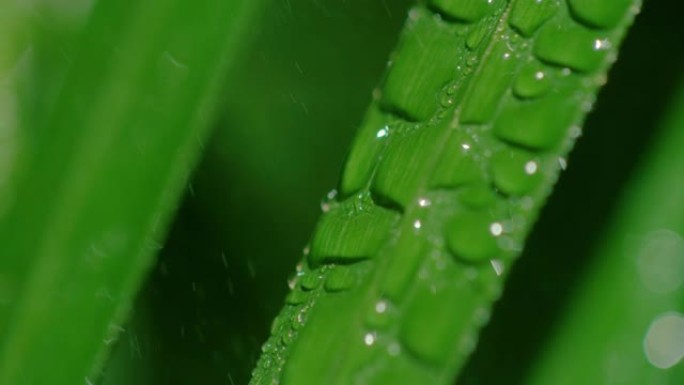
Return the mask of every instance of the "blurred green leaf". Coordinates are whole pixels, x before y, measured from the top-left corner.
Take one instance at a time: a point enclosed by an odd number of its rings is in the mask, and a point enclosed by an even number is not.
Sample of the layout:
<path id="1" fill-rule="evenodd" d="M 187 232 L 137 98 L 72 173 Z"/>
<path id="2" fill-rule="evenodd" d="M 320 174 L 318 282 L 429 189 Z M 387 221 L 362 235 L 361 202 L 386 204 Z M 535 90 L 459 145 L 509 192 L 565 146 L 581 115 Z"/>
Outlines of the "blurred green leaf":
<path id="1" fill-rule="evenodd" d="M 581 281 L 540 359 L 532 369 L 528 384 L 618 383 L 623 384 L 675 384 L 684 381 L 684 369 L 681 365 L 670 370 L 684 355 L 683 339 L 684 329 L 684 298 L 681 286 L 684 280 L 684 150 L 684 83 L 680 79 L 680 87 L 662 123 L 663 127 L 648 150 L 647 156 L 641 163 L 633 179 L 626 187 L 616 214 L 596 252 L 596 257 Z"/>
<path id="2" fill-rule="evenodd" d="M 240 32 L 248 18 L 244 17 L 258 2 L 222 1 L 112 1 L 104 0 L 96 3 L 82 32 L 76 35 L 74 50 L 62 83 L 54 84 L 56 96 L 27 114 L 20 131 L 23 143 L 14 183 L 17 195 L 0 222 L 0 296 L 0 384 L 68 384 L 88 382 L 95 377 L 109 346 L 121 329 L 132 299 L 161 244 L 167 223 L 212 122 L 215 97 L 221 85 L 231 49 L 240 44 Z M 35 7 L 37 20 L 54 9 Z M 37 40 L 51 38 L 42 34 Z"/>

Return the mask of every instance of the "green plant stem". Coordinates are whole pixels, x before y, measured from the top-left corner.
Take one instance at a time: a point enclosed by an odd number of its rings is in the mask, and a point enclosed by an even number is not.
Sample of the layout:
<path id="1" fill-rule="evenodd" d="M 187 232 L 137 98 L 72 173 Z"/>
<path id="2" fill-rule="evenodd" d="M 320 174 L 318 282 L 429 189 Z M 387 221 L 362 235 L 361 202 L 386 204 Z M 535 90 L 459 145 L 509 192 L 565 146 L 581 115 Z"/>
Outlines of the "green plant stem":
<path id="1" fill-rule="evenodd" d="M 93 381 L 112 341 L 116 338 L 134 295 L 161 244 L 166 225 L 204 141 L 213 116 L 213 105 L 232 47 L 240 43 L 240 33 L 255 2 L 206 0 L 191 3 L 180 1 L 101 1 L 97 3 L 82 34 L 78 38 L 78 48 L 53 107 L 41 112 L 50 117 L 37 119 L 35 125 L 21 127 L 27 144 L 15 179 L 16 198 L 0 223 L 0 297 L 0 384 L 73 384 Z"/>

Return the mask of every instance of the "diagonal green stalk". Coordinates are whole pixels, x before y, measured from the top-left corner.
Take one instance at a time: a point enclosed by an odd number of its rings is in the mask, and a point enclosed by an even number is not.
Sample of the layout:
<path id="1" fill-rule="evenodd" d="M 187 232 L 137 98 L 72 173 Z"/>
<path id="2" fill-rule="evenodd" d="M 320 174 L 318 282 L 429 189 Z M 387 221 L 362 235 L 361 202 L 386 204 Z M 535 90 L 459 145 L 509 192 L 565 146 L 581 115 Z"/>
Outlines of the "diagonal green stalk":
<path id="1" fill-rule="evenodd" d="M 504 281 L 577 136 L 584 116 L 590 109 L 597 89 L 604 83 L 608 68 L 615 59 L 617 48 L 638 7 L 638 1 L 535 0 L 495 1 L 465 0 L 431 0 L 412 9 L 382 86 L 375 95 L 350 154 L 338 188 L 332 191 L 322 205 L 324 211 L 300 265 L 284 308 L 272 325 L 272 335 L 254 372 L 252 384 L 350 384 L 420 383 L 449 384 L 474 347 L 479 328 L 486 323 L 492 302 L 498 298 Z"/>
<path id="2" fill-rule="evenodd" d="M 37 111 L 45 117 L 27 119 L 20 132 L 25 143 L 13 182 L 16 196 L 0 221 L 0 384 L 69 384 L 89 382 L 96 376 L 110 344 L 119 332 L 131 302 L 160 245 L 167 224 L 209 129 L 215 97 L 233 46 L 240 44 L 240 32 L 256 2 L 206 0 L 190 3 L 179 1 L 98 1 L 78 39 L 78 48 L 53 106 Z"/>
<path id="3" fill-rule="evenodd" d="M 627 385 L 681 383 L 684 376 L 681 365 L 674 366 L 684 354 L 681 337 L 684 330 L 684 305 L 681 288 L 684 277 L 684 181 L 684 82 L 680 81 L 680 86 L 656 139 L 651 145 L 644 162 L 627 188 L 605 238 L 596 253 L 595 262 L 581 283 L 554 334 L 555 338 L 549 341 L 527 381 L 531 384 L 546 384 L 552 381 L 558 385 L 585 383 L 599 384 L 618 383 Z"/>

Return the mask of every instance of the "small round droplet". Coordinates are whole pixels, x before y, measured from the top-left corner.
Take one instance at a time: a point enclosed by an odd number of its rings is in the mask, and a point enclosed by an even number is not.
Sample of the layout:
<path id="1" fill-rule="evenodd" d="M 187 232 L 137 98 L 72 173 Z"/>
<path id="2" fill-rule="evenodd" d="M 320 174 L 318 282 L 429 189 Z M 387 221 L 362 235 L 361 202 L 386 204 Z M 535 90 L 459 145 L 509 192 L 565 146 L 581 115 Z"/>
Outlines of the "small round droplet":
<path id="1" fill-rule="evenodd" d="M 308 298 L 308 294 L 301 290 L 295 289 L 290 292 L 286 298 L 286 302 L 291 305 L 297 305 L 305 302 Z"/>
<path id="2" fill-rule="evenodd" d="M 287 281 L 288 287 L 290 290 L 294 290 L 298 282 L 299 274 L 294 274 L 289 277 Z"/>
<path id="3" fill-rule="evenodd" d="M 533 154 L 523 150 L 515 149 L 508 149 L 498 152 L 492 157 L 491 164 L 491 170 L 494 184 L 503 192 L 510 195 L 523 195 L 537 187 L 542 180 L 542 176 L 538 169 L 538 163 Z"/>
<path id="4" fill-rule="evenodd" d="M 391 318 L 390 319 L 389 303 L 385 300 L 381 300 L 376 302 L 373 306 L 371 311 L 367 314 L 366 319 L 366 323 L 369 328 L 376 329 L 384 329 L 390 324 Z"/>
<path id="5" fill-rule="evenodd" d="M 369 332 L 364 335 L 364 344 L 367 346 L 371 346 L 375 343 L 376 339 L 376 337 L 374 333 Z"/>
<path id="6" fill-rule="evenodd" d="M 575 125 L 571 127 L 570 126 L 569 133 L 570 137 L 574 139 L 575 139 L 579 138 L 582 134 L 582 127 Z"/>
<path id="7" fill-rule="evenodd" d="M 492 233 L 491 226 L 491 220 L 487 212 L 483 211 L 479 212 L 466 212 L 458 214 L 448 223 L 446 236 L 448 248 L 453 255 L 460 259 L 470 262 L 481 262 L 487 260 L 497 253 L 498 248 L 496 238 Z"/>
<path id="8" fill-rule="evenodd" d="M 290 345 L 294 342 L 295 336 L 295 332 L 292 330 L 288 331 L 282 335 L 281 339 L 281 343 L 286 346 Z"/>
<path id="9" fill-rule="evenodd" d="M 673 231 L 666 229 L 654 231 L 647 235 L 641 247 L 637 256 L 637 260 L 638 272 L 642 282 L 646 288 L 655 293 L 661 294 L 665 294 L 673 292 L 680 288 L 684 282 L 684 240 L 680 235 Z"/>
<path id="10" fill-rule="evenodd" d="M 645 355 L 651 365 L 661 369 L 668 369 L 678 364 L 684 357 L 684 316 L 676 312 L 668 312 L 659 316 L 653 321 L 648 329 L 643 342 L 643 347 Z"/>
<path id="11" fill-rule="evenodd" d="M 303 275 L 299 280 L 300 285 L 303 290 L 308 291 L 316 289 L 320 284 L 321 280 L 319 275 L 313 272 Z"/>
<path id="12" fill-rule="evenodd" d="M 610 48 L 611 46 L 610 41 L 607 39 L 595 39 L 594 42 L 594 50 L 598 51 L 599 50 L 605 50 Z"/>
<path id="13" fill-rule="evenodd" d="M 478 61 L 478 60 L 476 56 L 471 56 L 466 60 L 466 64 L 468 67 L 472 67 L 476 65 Z"/>
<path id="14" fill-rule="evenodd" d="M 302 328 L 305 324 L 306 318 L 306 309 L 302 308 L 292 316 L 291 321 L 291 326 L 293 330 L 298 330 Z"/>
<path id="15" fill-rule="evenodd" d="M 491 224 L 489 228 L 492 235 L 496 237 L 500 236 L 503 232 L 503 228 L 502 224 L 498 222 L 495 222 Z"/>
<path id="16" fill-rule="evenodd" d="M 534 62 L 523 67 L 517 77 L 513 87 L 513 90 L 516 95 L 521 98 L 535 98 L 541 96 L 549 90 L 550 86 L 549 76 L 543 67 L 543 66 L 536 62 Z"/>
<path id="17" fill-rule="evenodd" d="M 380 314 L 382 314 L 386 312 L 388 306 L 386 301 L 378 301 L 375 306 L 375 311 Z"/>
<path id="18" fill-rule="evenodd" d="M 337 195 L 337 190 L 334 189 L 329 192 L 326 195 L 322 200 L 320 205 L 321 207 L 322 212 L 325 213 L 329 212 L 335 202 L 335 199 Z"/>
<path id="19" fill-rule="evenodd" d="M 400 355 L 401 351 L 401 347 L 399 343 L 395 342 L 390 344 L 389 345 L 387 349 L 389 355 L 397 357 L 396 356 Z"/>
<path id="20" fill-rule="evenodd" d="M 491 312 L 490 312 L 489 308 L 485 307 L 481 307 L 476 310 L 474 314 L 475 322 L 477 325 L 482 326 L 487 323 L 490 319 Z"/>
<path id="21" fill-rule="evenodd" d="M 428 207 L 431 205 L 431 201 L 429 199 L 425 198 L 419 198 L 418 203 L 419 206 L 423 208 Z"/>
<path id="22" fill-rule="evenodd" d="M 468 207 L 475 209 L 481 209 L 489 206 L 496 201 L 496 197 L 490 186 L 483 183 L 478 183 L 474 184 L 468 185 L 462 188 L 459 194 L 459 199 L 461 203 Z"/>
<path id="23" fill-rule="evenodd" d="M 440 101 L 441 106 L 445 108 L 448 108 L 453 106 L 454 104 L 454 100 L 452 96 L 448 94 L 444 94 L 446 95 L 443 95 Z"/>
<path id="24" fill-rule="evenodd" d="M 419 220 L 415 220 L 413 223 L 413 228 L 417 230 L 420 230 L 422 227 L 422 222 Z"/>

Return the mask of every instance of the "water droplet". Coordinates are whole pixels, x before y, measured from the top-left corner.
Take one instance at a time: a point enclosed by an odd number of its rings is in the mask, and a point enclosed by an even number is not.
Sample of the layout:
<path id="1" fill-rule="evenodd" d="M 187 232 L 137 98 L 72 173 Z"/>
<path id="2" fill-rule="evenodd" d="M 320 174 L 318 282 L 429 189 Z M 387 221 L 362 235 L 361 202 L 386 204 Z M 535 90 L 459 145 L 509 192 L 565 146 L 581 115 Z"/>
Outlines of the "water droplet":
<path id="1" fill-rule="evenodd" d="M 342 266 L 338 266 L 331 271 L 326 279 L 324 287 L 326 291 L 331 292 L 336 292 L 346 290 L 352 287 L 354 283 L 355 279 L 354 275 L 350 268 Z"/>
<path id="2" fill-rule="evenodd" d="M 286 346 L 290 345 L 294 342 L 295 338 L 295 332 L 292 330 L 288 330 L 287 332 L 283 333 L 281 339 L 281 343 Z"/>
<path id="3" fill-rule="evenodd" d="M 450 96 L 447 94 L 442 97 L 440 101 L 441 106 L 445 108 L 448 108 L 454 105 L 454 99 Z"/>
<path id="4" fill-rule="evenodd" d="M 480 262 L 489 258 L 495 254 L 498 249 L 495 237 L 490 229 L 491 223 L 489 215 L 484 212 L 465 212 L 457 215 L 451 220 L 447 226 L 447 244 L 448 248 L 456 257 L 469 262 Z"/>
<path id="5" fill-rule="evenodd" d="M 386 301 L 382 300 L 380 301 L 378 301 L 375 306 L 375 311 L 380 314 L 382 314 L 386 312 L 388 307 L 388 305 Z"/>
<path id="6" fill-rule="evenodd" d="M 542 180 L 541 174 L 537 172 L 538 170 L 538 164 L 533 154 L 523 150 L 513 149 L 507 149 L 496 153 L 492 158 L 491 163 L 491 169 L 493 181 L 497 188 L 509 195 L 524 195 L 538 186 Z"/>
<path id="7" fill-rule="evenodd" d="M 497 200 L 491 188 L 483 183 L 475 184 L 464 186 L 459 193 L 459 198 L 460 202 L 468 207 L 475 209 L 482 209 L 492 204 Z"/>
<path id="8" fill-rule="evenodd" d="M 420 15 L 420 13 L 417 8 L 414 7 L 409 10 L 409 19 L 413 20 L 414 21 L 418 19 Z"/>
<path id="9" fill-rule="evenodd" d="M 466 44 L 467 48 L 471 50 L 475 50 L 481 43 L 486 36 L 489 31 L 487 23 L 481 23 L 471 30 L 466 39 Z"/>
<path id="10" fill-rule="evenodd" d="M 313 271 L 309 273 L 301 276 L 299 283 L 302 289 L 308 291 L 316 289 L 320 285 L 321 281 L 321 277 Z"/>
<path id="11" fill-rule="evenodd" d="M 306 309 L 303 308 L 291 317 L 291 326 L 293 330 L 298 330 L 302 328 L 304 326 L 306 318 Z"/>
<path id="12" fill-rule="evenodd" d="M 295 288 L 295 289 L 290 292 L 286 298 L 286 302 L 291 305 L 297 305 L 303 303 L 308 299 L 308 295 L 307 293 L 302 291 Z"/>
<path id="13" fill-rule="evenodd" d="M 384 138 L 388 136 L 389 134 L 389 127 L 387 126 L 385 126 L 379 130 L 378 131 L 376 134 L 376 138 Z"/>
<path id="14" fill-rule="evenodd" d="M 558 10 L 558 2 L 553 0 L 519 0 L 515 2 L 509 21 L 510 25 L 523 35 L 529 37 L 551 17 Z"/>
<path id="15" fill-rule="evenodd" d="M 321 201 L 320 205 L 321 211 L 324 213 L 326 213 L 330 211 L 331 207 L 331 202 L 325 198 Z"/>
<path id="16" fill-rule="evenodd" d="M 268 341 L 263 345 L 262 346 L 262 352 L 267 353 L 273 350 L 273 346 L 271 342 L 269 341 Z"/>
<path id="17" fill-rule="evenodd" d="M 487 323 L 490 319 L 491 312 L 490 311 L 487 307 L 480 307 L 475 311 L 474 318 L 475 322 L 477 325 L 482 326 Z"/>
<path id="18" fill-rule="evenodd" d="M 610 48 L 611 46 L 610 41 L 606 39 L 595 39 L 594 44 L 594 50 L 605 50 Z"/>
<path id="19" fill-rule="evenodd" d="M 465 151 L 467 151 L 471 149 L 471 145 L 467 143 L 463 143 L 462 145 L 461 143 L 461 148 Z"/>
<path id="20" fill-rule="evenodd" d="M 525 98 L 535 98 L 540 96 L 547 92 L 550 87 L 549 76 L 542 66 L 538 62 L 534 62 L 523 67 L 517 77 L 513 87 L 513 91 L 518 97 Z"/>
<path id="21" fill-rule="evenodd" d="M 469 23 L 476 22 L 493 9 L 493 0 L 441 0 L 430 0 L 431 6 L 438 9 L 443 13 L 454 19 Z"/>
<path id="22" fill-rule="evenodd" d="M 684 356 L 684 316 L 676 312 L 668 312 L 657 317 L 651 324 L 647 331 L 643 344 L 644 352 L 649 362 L 654 366 L 661 369 L 668 369 L 679 363 Z"/>
<path id="23" fill-rule="evenodd" d="M 637 258 L 638 273 L 642 282 L 647 288 L 653 292 L 661 294 L 666 294 L 675 291 L 681 286 L 684 281 L 684 241 L 680 235 L 670 230 L 665 229 L 655 231 L 647 235 L 638 253 Z"/>
<path id="24" fill-rule="evenodd" d="M 389 355 L 392 356 L 396 356 L 400 355 L 401 351 L 401 347 L 399 343 L 395 342 L 394 342 L 390 344 L 389 343 L 387 350 Z"/>
<path id="25" fill-rule="evenodd" d="M 421 229 L 422 225 L 422 222 L 419 220 L 415 220 L 413 223 L 414 230 L 415 229 L 417 230 Z"/>
<path id="26" fill-rule="evenodd" d="M 500 236 L 503 232 L 503 228 L 502 224 L 498 222 L 495 222 L 491 224 L 489 228 L 492 235 L 496 237 Z"/>
<path id="27" fill-rule="evenodd" d="M 460 344 L 459 345 L 460 351 L 462 355 L 470 355 L 474 350 L 476 346 L 477 342 L 475 335 L 471 334 L 467 334 L 469 335 L 464 336 Z"/>
<path id="28" fill-rule="evenodd" d="M 529 196 L 526 196 L 522 198 L 520 202 L 521 207 L 525 210 L 531 210 L 534 206 L 534 200 L 533 198 Z"/>
<path id="29" fill-rule="evenodd" d="M 630 0 L 615 0 L 607 1 L 585 0 L 569 0 L 568 2 L 572 15 L 581 22 L 586 23 L 593 27 L 608 29 L 615 27 L 623 18 L 632 4 Z"/>
<path id="30" fill-rule="evenodd" d="M 468 67 L 472 67 L 476 65 L 478 61 L 478 58 L 475 56 L 471 56 L 466 60 L 466 64 Z"/>
<path id="31" fill-rule="evenodd" d="M 559 157 L 558 160 L 559 165 L 562 171 L 567 169 L 567 162 L 566 158 L 562 157 Z"/>
<path id="32" fill-rule="evenodd" d="M 500 276 L 504 271 L 504 266 L 501 260 L 496 259 L 492 259 L 490 262 L 494 271 L 497 276 Z"/>
<path id="33" fill-rule="evenodd" d="M 579 138 L 582 134 L 582 127 L 576 125 L 572 125 L 569 130 L 569 134 L 571 138 L 575 139 Z"/>
<path id="34" fill-rule="evenodd" d="M 418 203 L 419 206 L 423 208 L 428 207 L 431 205 L 431 201 L 429 199 L 425 198 L 419 198 Z"/>
<path id="35" fill-rule="evenodd" d="M 289 276 L 287 283 L 290 290 L 294 290 L 297 284 L 299 276 L 296 274 Z"/>
<path id="36" fill-rule="evenodd" d="M 364 344 L 367 346 L 371 346 L 375 343 L 376 339 L 376 337 L 374 333 L 369 332 L 364 335 Z"/>
<path id="37" fill-rule="evenodd" d="M 534 46 L 534 53 L 536 57 L 545 62 L 560 66 L 567 67 L 580 72 L 592 72 L 598 69 L 605 58 L 609 44 L 603 34 L 576 23 L 563 23 L 560 28 L 549 24 L 541 29 Z"/>

